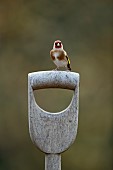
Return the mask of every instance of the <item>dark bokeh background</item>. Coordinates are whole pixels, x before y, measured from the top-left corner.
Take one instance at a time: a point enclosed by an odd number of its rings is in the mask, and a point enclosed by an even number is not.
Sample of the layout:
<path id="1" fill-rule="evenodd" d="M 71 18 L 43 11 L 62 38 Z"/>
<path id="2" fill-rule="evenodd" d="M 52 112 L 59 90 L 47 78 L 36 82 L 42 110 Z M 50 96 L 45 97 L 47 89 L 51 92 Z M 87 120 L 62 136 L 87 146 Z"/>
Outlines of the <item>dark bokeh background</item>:
<path id="1" fill-rule="evenodd" d="M 49 51 L 51 50 L 54 40 L 59 39 L 63 42 L 65 50 L 67 51 L 71 59 L 72 71 L 79 72 L 81 77 L 80 90 L 80 107 L 78 135 L 76 141 L 69 150 L 62 154 L 62 166 L 64 170 L 113 170 L 113 119 L 112 80 L 113 56 L 112 44 L 113 38 L 113 0 L 62 0 L 13 0 L 0 0 L 0 170 L 44 170 L 44 154 L 35 148 L 30 139 L 28 130 L 27 101 L 27 74 L 30 72 L 44 70 L 50 70 L 55 68 L 49 56 Z M 68 105 L 71 99 L 72 92 L 64 90 L 43 90 L 39 92 L 39 97 L 36 96 L 37 101 L 44 109 L 55 112 L 63 109 Z"/>

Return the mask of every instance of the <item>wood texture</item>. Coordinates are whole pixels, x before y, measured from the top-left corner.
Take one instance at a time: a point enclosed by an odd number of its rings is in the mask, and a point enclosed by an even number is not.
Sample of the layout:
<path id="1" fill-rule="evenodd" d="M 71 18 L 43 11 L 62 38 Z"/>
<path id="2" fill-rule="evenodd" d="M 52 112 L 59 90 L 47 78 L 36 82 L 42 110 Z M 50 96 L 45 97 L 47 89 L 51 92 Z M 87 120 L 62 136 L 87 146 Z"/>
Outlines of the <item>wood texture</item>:
<path id="1" fill-rule="evenodd" d="M 30 85 L 33 89 L 34 90 L 49 88 L 60 88 L 72 90 L 75 90 L 75 87 L 79 81 L 79 74 L 77 73 L 66 71 L 39 71 L 41 72 L 36 72 L 30 73 L 28 74 L 28 78 L 30 82 Z"/>

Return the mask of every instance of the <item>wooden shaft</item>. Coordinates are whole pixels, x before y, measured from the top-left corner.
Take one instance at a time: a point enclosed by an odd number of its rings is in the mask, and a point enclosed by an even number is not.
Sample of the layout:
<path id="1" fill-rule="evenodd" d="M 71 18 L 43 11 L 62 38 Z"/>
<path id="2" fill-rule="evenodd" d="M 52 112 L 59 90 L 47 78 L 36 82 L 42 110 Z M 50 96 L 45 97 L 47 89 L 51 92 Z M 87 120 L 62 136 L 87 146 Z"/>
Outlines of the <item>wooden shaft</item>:
<path id="1" fill-rule="evenodd" d="M 61 170 L 61 154 L 45 154 L 45 170 Z"/>

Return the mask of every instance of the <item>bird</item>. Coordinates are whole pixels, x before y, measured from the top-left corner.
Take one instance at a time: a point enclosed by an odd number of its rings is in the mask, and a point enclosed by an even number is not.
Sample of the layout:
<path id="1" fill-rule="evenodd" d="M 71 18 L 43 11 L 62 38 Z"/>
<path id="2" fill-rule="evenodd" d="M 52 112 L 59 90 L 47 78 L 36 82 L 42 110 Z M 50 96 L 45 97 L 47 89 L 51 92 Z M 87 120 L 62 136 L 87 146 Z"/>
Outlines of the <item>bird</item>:
<path id="1" fill-rule="evenodd" d="M 50 52 L 50 56 L 56 66 L 57 66 L 55 70 L 57 70 L 61 67 L 66 67 L 67 71 L 71 71 L 70 60 L 68 56 L 66 51 L 63 49 L 63 45 L 61 41 L 60 40 L 56 40 L 55 42 L 54 40 L 53 48 Z"/>

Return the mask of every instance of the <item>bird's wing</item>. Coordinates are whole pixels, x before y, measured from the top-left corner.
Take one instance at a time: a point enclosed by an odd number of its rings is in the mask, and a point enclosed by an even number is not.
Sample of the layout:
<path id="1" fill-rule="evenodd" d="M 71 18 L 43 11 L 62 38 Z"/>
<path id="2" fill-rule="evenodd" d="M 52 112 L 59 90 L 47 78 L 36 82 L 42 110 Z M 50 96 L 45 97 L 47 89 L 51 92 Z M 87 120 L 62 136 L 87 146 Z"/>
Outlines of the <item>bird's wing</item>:
<path id="1" fill-rule="evenodd" d="M 70 60 L 68 56 L 66 51 L 64 51 L 66 62 L 67 60 L 70 65 Z"/>

